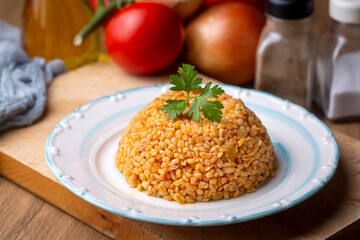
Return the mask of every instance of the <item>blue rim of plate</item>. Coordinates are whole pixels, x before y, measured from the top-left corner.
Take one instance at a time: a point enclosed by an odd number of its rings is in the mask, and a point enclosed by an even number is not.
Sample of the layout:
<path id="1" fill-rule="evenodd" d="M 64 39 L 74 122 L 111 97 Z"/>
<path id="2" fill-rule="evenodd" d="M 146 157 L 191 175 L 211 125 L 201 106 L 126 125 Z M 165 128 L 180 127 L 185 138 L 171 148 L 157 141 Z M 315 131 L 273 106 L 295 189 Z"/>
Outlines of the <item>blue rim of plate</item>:
<path id="1" fill-rule="evenodd" d="M 231 224 L 253 220 L 280 212 L 290 208 L 302 202 L 312 196 L 322 188 L 332 177 L 337 169 L 339 158 L 339 148 L 333 134 L 326 124 L 319 119 L 312 113 L 308 112 L 305 108 L 295 104 L 292 106 L 309 115 L 326 130 L 331 138 L 335 152 L 335 158 L 333 162 L 335 166 L 322 182 L 322 184 L 318 185 L 310 191 L 308 191 L 305 195 L 290 202 L 284 206 L 279 206 L 266 211 L 240 217 L 234 217 L 228 221 L 218 220 L 197 221 L 193 222 L 189 219 L 186 221 L 174 220 L 152 217 L 136 213 L 132 213 L 109 205 L 98 201 L 97 200 L 71 185 L 62 175 L 58 173 L 54 166 L 54 165 L 49 156 L 48 149 L 51 140 L 58 125 L 65 120 L 82 109 L 91 105 L 101 100 L 130 92 L 153 88 L 160 88 L 167 85 L 163 84 L 157 84 L 157 85 L 138 87 L 125 90 L 109 95 L 104 96 L 93 100 L 76 109 L 71 113 L 65 116 L 54 128 L 48 137 L 45 146 L 45 156 L 48 166 L 57 179 L 69 190 L 77 196 L 94 205 L 110 212 L 133 219 L 149 222 L 168 225 L 189 226 L 207 226 Z M 256 92 L 257 94 L 264 95 L 282 102 L 289 102 L 289 101 L 268 93 L 253 89 L 247 89 L 237 86 L 225 84 L 218 84 L 221 86 L 241 90 L 245 90 L 251 92 Z M 245 100 L 244 103 L 247 105 Z"/>

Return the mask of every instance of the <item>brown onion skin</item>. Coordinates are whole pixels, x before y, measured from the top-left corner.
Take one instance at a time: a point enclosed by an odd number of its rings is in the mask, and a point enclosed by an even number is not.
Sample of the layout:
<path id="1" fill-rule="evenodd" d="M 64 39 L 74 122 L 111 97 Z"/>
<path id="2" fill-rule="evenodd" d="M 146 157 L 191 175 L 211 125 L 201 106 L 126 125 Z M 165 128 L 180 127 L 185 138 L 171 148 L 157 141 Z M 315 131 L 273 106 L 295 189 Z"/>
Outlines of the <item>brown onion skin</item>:
<path id="1" fill-rule="evenodd" d="M 174 9 L 184 21 L 185 21 L 191 18 L 195 13 L 197 11 L 201 8 L 203 4 L 203 0 L 188 0 L 186 1 L 180 1 L 175 5 Z"/>
<path id="2" fill-rule="evenodd" d="M 241 85 L 252 81 L 254 77 L 256 49 L 261 32 L 265 22 L 265 18 L 262 12 L 252 6 L 237 2 L 222 2 L 213 5 L 202 12 L 191 21 L 186 28 L 186 36 L 187 58 L 192 63 L 202 72 L 212 77 L 224 82 L 236 85 Z"/>

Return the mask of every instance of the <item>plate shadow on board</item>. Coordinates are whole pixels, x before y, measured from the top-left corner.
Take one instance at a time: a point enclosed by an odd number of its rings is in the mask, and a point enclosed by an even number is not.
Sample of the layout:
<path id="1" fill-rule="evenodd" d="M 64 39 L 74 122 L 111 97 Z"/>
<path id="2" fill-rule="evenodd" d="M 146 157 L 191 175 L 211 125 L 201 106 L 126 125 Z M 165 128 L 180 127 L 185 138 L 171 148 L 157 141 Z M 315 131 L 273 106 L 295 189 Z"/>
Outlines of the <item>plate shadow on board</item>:
<path id="1" fill-rule="evenodd" d="M 318 192 L 308 199 L 301 203 L 286 210 L 273 215 L 258 219 L 245 222 L 219 226 L 202 227 L 176 226 L 167 226 L 163 228 L 164 232 L 170 232 L 174 239 L 190 240 L 197 239 L 213 239 L 217 240 L 224 239 L 280 239 L 303 236 L 311 237 L 311 233 L 324 226 L 330 219 L 338 217 L 333 214 L 339 207 L 344 205 L 346 200 L 345 196 L 350 189 L 348 187 L 348 180 L 350 176 L 346 175 L 342 162 L 340 159 L 336 172 L 330 181 Z M 160 224 L 152 223 L 147 224 L 159 225 L 155 229 L 159 229 Z M 161 232 L 156 234 L 162 235 Z M 334 239 L 341 239 L 339 238 L 331 238 Z"/>

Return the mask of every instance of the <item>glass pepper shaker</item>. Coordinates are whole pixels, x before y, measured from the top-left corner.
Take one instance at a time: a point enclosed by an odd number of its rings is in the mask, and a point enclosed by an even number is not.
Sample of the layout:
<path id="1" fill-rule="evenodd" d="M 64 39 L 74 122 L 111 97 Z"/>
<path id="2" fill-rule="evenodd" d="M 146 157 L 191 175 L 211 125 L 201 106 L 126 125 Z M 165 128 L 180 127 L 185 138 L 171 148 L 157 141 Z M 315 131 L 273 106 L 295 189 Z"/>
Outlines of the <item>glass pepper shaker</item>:
<path id="1" fill-rule="evenodd" d="M 333 20 L 332 28 L 323 33 L 320 39 L 317 50 L 316 69 L 316 75 L 314 87 L 314 100 L 322 109 L 328 119 L 337 121 L 346 120 L 360 119 L 360 0 L 330 0 L 329 9 L 330 16 Z"/>
<path id="2" fill-rule="evenodd" d="M 313 73 L 313 65 L 314 61 L 313 48 L 313 41 L 311 31 L 311 18 L 313 11 L 313 0 L 268 0 L 266 8 L 267 22 L 265 27 L 262 32 L 257 50 L 256 63 L 255 88 L 264 91 L 268 92 L 301 105 L 309 108 L 311 104 L 311 85 Z"/>

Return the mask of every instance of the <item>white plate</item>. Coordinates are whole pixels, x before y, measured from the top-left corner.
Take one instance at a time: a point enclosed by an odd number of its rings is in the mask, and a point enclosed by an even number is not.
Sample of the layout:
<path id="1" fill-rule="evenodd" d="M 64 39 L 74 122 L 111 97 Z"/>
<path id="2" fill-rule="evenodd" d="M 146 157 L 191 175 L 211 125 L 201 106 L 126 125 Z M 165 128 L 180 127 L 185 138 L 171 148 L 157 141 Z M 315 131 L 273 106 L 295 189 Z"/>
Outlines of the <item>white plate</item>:
<path id="1" fill-rule="evenodd" d="M 54 128 L 46 143 L 46 159 L 49 167 L 62 184 L 75 194 L 87 201 L 101 208 L 120 215 L 140 220 L 173 225 L 189 225 L 193 226 L 216 225 L 245 221 L 261 217 L 284 210 L 308 198 L 324 186 L 334 173 L 337 166 L 339 154 L 338 147 L 330 130 L 312 114 L 301 107 L 266 93 L 254 90 L 250 90 L 228 85 L 221 85 L 227 93 L 244 101 L 247 106 L 255 112 L 268 130 L 274 145 L 276 157 L 279 165 L 275 178 L 271 179 L 254 193 L 245 194 L 235 199 L 213 201 L 205 203 L 186 204 L 182 205 L 159 198 L 148 196 L 144 193 L 129 187 L 123 176 L 116 168 L 114 164 L 114 156 L 116 152 L 118 143 L 125 128 L 133 116 L 156 97 L 169 90 L 169 85 L 158 85 L 133 89 L 97 99 L 83 106 L 67 116 Z"/>

